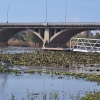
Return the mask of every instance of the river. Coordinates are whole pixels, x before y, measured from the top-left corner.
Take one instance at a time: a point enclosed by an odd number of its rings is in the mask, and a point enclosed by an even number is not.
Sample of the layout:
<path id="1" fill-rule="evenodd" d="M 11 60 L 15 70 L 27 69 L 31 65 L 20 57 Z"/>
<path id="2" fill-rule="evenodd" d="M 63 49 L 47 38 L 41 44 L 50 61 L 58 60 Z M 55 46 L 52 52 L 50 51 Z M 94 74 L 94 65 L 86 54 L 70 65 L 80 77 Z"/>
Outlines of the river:
<path id="1" fill-rule="evenodd" d="M 57 97 L 55 97 L 60 99 L 59 100 L 76 100 L 77 96 L 82 96 L 86 94 L 87 92 L 92 91 L 92 92 L 100 90 L 100 86 L 98 86 L 96 82 L 90 82 L 85 80 L 79 79 L 75 79 L 74 77 L 68 76 L 63 76 L 62 74 L 62 78 L 59 78 L 59 76 L 53 75 L 42 73 L 37 73 L 37 72 L 33 74 L 22 74 L 15 76 L 17 75 L 11 74 L 0 74 L 0 85 L 1 83 L 0 92 L 0 100 L 13 100 L 10 98 L 14 95 L 17 100 L 22 100 L 22 98 L 25 98 L 25 100 L 31 100 L 29 99 L 30 98 L 36 98 L 32 100 L 45 100 L 45 99 L 43 99 L 46 94 L 46 99 L 47 100 L 52 100 L 51 97 L 54 98 L 54 97 L 57 93 Z M 28 98 L 28 94 L 29 96 L 29 98 Z M 54 99 L 56 100 L 58 99 Z M 73 98 L 74 96 L 74 99 Z"/>
<path id="2" fill-rule="evenodd" d="M 89 91 L 95 92 L 100 90 L 100 86 L 95 82 L 90 82 L 85 79 L 81 79 L 81 78 L 76 79 L 75 77 L 64 75 L 58 76 L 54 74 L 47 74 L 42 70 L 51 70 L 47 68 L 39 69 L 41 68 L 36 69 L 35 67 L 33 70 L 36 70 L 36 72 L 33 74 L 19 73 L 21 74 L 16 75 L 12 73 L 8 74 L 9 73 L 1 73 L 0 76 L 0 100 L 59 100 L 79 100 L 76 98 L 78 98 L 85 95 L 86 93 L 91 92 Z M 41 49 L 37 49 L 26 47 L 8 47 L 4 48 L 0 48 L 0 53 L 4 54 L 9 53 L 13 54 L 16 53 L 23 53 L 34 52 Z M 83 73 L 100 73 L 100 72 L 94 71 L 89 71 L 89 67 L 87 67 L 87 70 L 82 64 L 80 68 L 76 68 L 71 66 L 69 69 L 62 69 L 63 71 L 67 71 Z M 21 68 L 25 69 L 23 70 L 28 70 L 32 69 L 32 67 L 32 66 L 29 67 L 25 66 L 20 66 Z M 58 68 L 54 68 L 55 71 L 60 71 L 62 70 Z M 14 66 L 14 69 L 17 69 L 19 66 L 18 66 Z M 37 69 L 38 70 L 40 71 L 38 73 Z"/>

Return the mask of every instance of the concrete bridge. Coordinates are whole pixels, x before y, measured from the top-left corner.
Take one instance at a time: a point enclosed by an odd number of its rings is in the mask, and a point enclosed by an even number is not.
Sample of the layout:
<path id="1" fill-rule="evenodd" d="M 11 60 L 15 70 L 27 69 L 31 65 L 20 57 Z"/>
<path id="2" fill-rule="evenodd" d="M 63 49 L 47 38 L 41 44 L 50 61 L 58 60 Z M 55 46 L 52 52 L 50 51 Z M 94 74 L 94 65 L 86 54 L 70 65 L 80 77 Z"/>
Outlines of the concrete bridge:
<path id="1" fill-rule="evenodd" d="M 53 22 L 49 23 L 50 22 L 46 23 L 0 23 L 0 42 L 3 43 L 7 43 L 10 38 L 17 33 L 21 31 L 29 29 L 33 31 L 33 33 L 37 35 L 42 41 L 44 45 L 44 46 L 55 47 L 66 47 L 66 41 L 67 43 L 70 39 L 71 38 L 75 35 L 83 31 L 92 30 L 100 30 L 100 23 L 94 22 L 86 23 L 88 22 L 78 22 L 74 23 L 76 22 L 64 23 L 51 23 Z"/>

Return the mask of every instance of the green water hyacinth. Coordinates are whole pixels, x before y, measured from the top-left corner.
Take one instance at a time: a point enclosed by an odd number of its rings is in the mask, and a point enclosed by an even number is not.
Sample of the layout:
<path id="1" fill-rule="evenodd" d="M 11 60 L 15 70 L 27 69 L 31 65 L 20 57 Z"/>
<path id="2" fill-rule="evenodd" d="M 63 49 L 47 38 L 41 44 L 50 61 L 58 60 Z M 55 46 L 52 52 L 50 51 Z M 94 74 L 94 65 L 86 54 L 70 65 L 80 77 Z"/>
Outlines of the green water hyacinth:
<path id="1" fill-rule="evenodd" d="M 48 52 L 43 51 L 40 51 L 31 53 L 17 54 L 0 54 L 0 60 L 4 61 L 5 60 L 11 61 L 11 62 L 15 64 L 13 65 L 17 65 L 32 66 L 54 66 L 66 68 L 67 67 L 70 65 L 86 64 L 100 64 L 100 53 L 90 53 L 74 52 L 62 52 L 46 51 Z"/>
<path id="2" fill-rule="evenodd" d="M 100 92 L 92 93 L 91 92 L 89 93 L 84 97 L 81 97 L 80 100 L 100 100 Z"/>

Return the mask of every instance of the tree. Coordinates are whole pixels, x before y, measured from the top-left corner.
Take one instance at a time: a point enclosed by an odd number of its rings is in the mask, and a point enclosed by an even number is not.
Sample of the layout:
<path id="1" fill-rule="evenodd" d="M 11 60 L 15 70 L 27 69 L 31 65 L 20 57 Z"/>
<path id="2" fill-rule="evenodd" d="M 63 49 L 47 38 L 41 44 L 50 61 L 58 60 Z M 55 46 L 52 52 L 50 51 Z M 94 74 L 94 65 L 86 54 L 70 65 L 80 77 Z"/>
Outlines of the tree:
<path id="1" fill-rule="evenodd" d="M 21 41 L 26 42 L 24 41 L 28 42 L 31 41 L 36 44 L 35 45 L 37 44 L 35 43 L 40 43 L 38 44 L 42 43 L 41 39 L 31 31 L 26 32 L 28 33 L 22 32 L 21 32 L 15 35 L 14 38 L 16 38 L 20 40 Z"/>
<path id="2" fill-rule="evenodd" d="M 34 44 L 38 43 L 42 43 L 41 39 L 36 35 L 33 33 L 32 35 L 31 33 L 31 38 L 32 42 L 36 43 Z"/>

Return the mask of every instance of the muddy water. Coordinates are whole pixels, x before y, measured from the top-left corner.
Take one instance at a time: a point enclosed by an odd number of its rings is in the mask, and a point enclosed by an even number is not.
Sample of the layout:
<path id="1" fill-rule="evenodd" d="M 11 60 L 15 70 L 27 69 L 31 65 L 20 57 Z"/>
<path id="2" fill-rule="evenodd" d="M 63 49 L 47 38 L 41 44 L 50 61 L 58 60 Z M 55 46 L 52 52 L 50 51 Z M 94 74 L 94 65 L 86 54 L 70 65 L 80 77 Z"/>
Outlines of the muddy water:
<path id="1" fill-rule="evenodd" d="M 37 73 L 37 72 L 34 74 L 21 74 L 17 76 L 13 74 L 0 74 L 0 100 L 12 100 L 11 97 L 16 96 L 13 98 L 18 98 L 15 100 L 22 100 L 22 98 L 25 98 L 25 100 L 29 100 L 29 98 L 37 98 L 33 100 L 52 100 L 51 97 L 54 98 L 54 97 L 57 93 L 57 98 L 59 98 L 59 100 L 76 100 L 77 97 L 75 96 L 82 96 L 86 94 L 87 92 L 92 91 L 96 91 L 100 90 L 100 86 L 97 85 L 97 83 L 93 82 L 86 81 L 81 79 L 76 79 L 72 77 L 64 76 L 63 76 L 59 78 L 59 76 L 53 75 L 42 73 Z M 42 99 L 45 97 L 46 97 L 46 99 Z M 74 98 L 74 99 L 71 98 L 75 97 Z M 31 95 L 28 95 L 29 94 Z"/>

